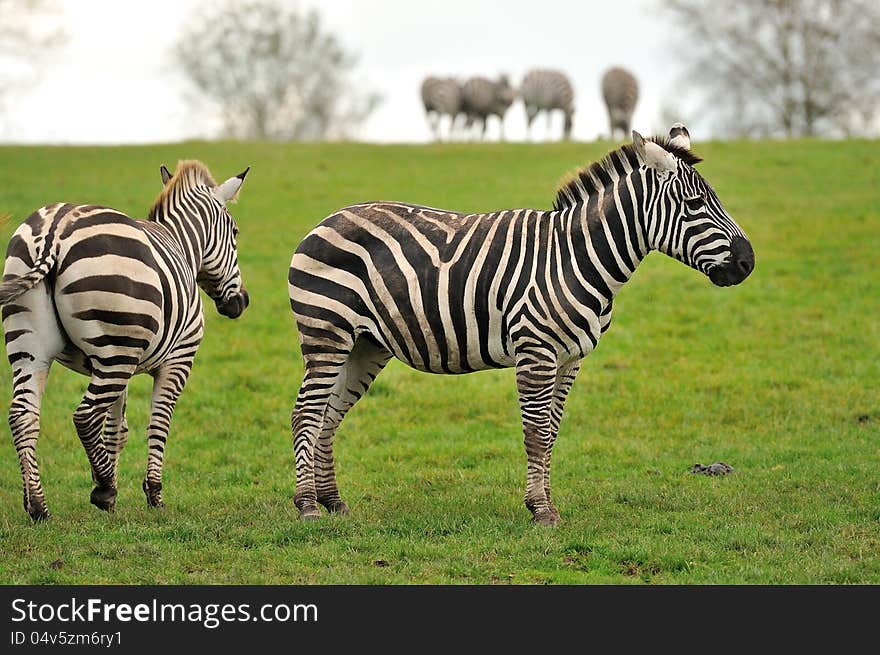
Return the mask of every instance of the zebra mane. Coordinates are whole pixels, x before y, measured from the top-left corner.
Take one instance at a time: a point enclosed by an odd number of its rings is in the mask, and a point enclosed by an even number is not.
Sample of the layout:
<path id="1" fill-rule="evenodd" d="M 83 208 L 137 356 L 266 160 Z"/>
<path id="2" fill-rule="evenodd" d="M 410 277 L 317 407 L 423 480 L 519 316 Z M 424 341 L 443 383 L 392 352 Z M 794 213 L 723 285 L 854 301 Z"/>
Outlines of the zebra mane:
<path id="1" fill-rule="evenodd" d="M 215 187 L 216 183 L 205 165 L 197 160 L 179 160 L 174 174 L 166 184 L 151 206 L 148 217 L 154 219 L 158 210 L 164 205 L 167 198 L 178 189 L 185 191 L 200 186 Z"/>
<path id="2" fill-rule="evenodd" d="M 633 143 L 628 143 L 605 155 L 602 159 L 565 176 L 558 187 L 553 207 L 554 211 L 571 207 L 591 194 L 599 192 L 610 178 L 619 178 L 623 173 L 623 160 L 627 160 L 633 169 L 639 166 L 638 156 Z M 646 139 L 655 143 L 674 155 L 688 165 L 694 165 L 703 160 L 687 148 L 674 144 L 669 137 L 655 136 Z"/>

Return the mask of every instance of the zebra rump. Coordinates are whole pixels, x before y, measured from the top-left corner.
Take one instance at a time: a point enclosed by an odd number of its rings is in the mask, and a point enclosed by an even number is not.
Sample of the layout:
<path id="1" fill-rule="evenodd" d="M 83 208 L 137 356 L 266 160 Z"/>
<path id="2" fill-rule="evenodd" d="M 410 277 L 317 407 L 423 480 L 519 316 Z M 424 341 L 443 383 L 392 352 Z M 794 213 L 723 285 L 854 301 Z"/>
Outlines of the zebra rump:
<path id="1" fill-rule="evenodd" d="M 453 78 L 432 77 L 425 78 L 421 87 L 421 97 L 430 126 L 435 138 L 439 138 L 439 121 L 444 116 L 448 116 L 450 120 L 449 129 L 449 136 L 452 137 L 457 117 L 462 113 L 462 90 L 460 84 Z"/>
<path id="2" fill-rule="evenodd" d="M 638 100 L 638 82 L 632 73 L 620 67 L 610 68 L 603 76 L 601 85 L 603 98 L 608 112 L 610 129 L 610 138 L 613 139 L 616 131 L 620 130 L 624 138 L 629 135 L 632 117 Z"/>
<path id="3" fill-rule="evenodd" d="M 571 83 L 566 75 L 560 71 L 544 69 L 536 69 L 530 71 L 526 74 L 520 87 L 520 94 L 524 102 L 527 119 L 527 125 L 530 129 L 534 118 L 542 111 L 549 113 L 554 110 L 561 110 L 564 116 L 564 138 L 570 138 L 573 120 L 574 106 L 574 92 Z"/>

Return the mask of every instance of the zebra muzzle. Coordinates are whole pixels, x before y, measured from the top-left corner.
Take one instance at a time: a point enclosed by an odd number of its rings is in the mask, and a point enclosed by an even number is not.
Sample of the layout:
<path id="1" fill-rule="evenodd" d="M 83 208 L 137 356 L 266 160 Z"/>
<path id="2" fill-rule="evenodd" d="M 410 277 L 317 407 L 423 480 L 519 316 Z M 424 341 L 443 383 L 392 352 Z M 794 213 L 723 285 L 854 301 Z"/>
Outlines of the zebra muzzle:
<path id="1" fill-rule="evenodd" d="M 715 267 L 709 271 L 709 278 L 715 285 L 724 287 L 738 284 L 748 277 L 754 269 L 755 263 L 755 256 L 751 245 L 747 239 L 737 237 L 732 240 L 730 257 L 728 263 Z"/>
<path id="2" fill-rule="evenodd" d="M 249 294 L 243 287 L 241 292 L 222 300 L 214 301 L 219 314 L 233 319 L 238 318 L 249 305 Z"/>

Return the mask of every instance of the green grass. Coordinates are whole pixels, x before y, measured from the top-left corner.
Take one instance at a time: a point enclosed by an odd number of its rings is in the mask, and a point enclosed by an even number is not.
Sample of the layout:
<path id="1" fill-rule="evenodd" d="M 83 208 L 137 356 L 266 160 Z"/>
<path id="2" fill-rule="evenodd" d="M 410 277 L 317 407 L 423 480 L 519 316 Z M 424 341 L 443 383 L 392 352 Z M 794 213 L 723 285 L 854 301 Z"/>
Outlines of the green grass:
<path id="1" fill-rule="evenodd" d="M 208 311 L 206 337 L 175 416 L 165 462 L 165 511 L 148 511 L 139 487 L 145 465 L 149 378 L 135 379 L 129 400 L 131 439 L 122 459 L 117 512 L 109 516 L 89 505 L 90 471 L 70 419 L 87 379 L 56 366 L 47 387 L 38 455 L 53 521 L 34 526 L 22 509 L 19 468 L 9 436 L 0 443 L 0 583 L 880 583 L 880 302 L 877 271 L 880 228 L 880 150 L 877 141 L 698 143 L 702 172 L 753 240 L 757 269 L 741 287 L 715 289 L 703 275 L 653 253 L 617 298 L 613 326 L 586 363 L 573 390 L 554 456 L 554 497 L 564 520 L 556 530 L 532 526 L 522 502 L 526 467 L 511 370 L 452 377 L 425 375 L 393 362 L 343 424 L 336 443 L 340 487 L 353 515 L 300 523 L 292 502 L 294 479 L 288 416 L 302 375 L 298 344 L 286 293 L 286 274 L 291 252 L 309 229 L 332 210 L 359 200 L 396 199 L 466 211 L 550 205 L 562 173 L 604 154 L 609 144 L 405 146 L 201 143 L 115 148 L 0 147 L 0 210 L 14 217 L 0 232 L 3 242 L 31 211 L 52 201 L 98 202 L 141 217 L 160 188 L 159 164 L 201 158 L 220 180 L 253 166 L 234 214 L 241 225 L 240 259 L 253 304 L 238 322 Z M 688 474 L 692 463 L 730 462 L 736 473 L 719 479 Z M 0 373 L 0 398 L 10 397 L 9 368 L 4 359 Z"/>

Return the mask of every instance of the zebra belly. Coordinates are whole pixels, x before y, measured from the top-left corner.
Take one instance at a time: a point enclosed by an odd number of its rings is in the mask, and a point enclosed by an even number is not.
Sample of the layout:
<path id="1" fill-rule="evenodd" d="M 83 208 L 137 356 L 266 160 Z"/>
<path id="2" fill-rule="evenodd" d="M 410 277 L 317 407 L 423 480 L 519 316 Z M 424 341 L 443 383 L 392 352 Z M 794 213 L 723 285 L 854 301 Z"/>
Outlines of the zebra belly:
<path id="1" fill-rule="evenodd" d="M 390 351 L 394 357 L 418 371 L 439 374 L 461 374 L 484 370 L 513 367 L 515 363 L 512 341 L 498 333 L 488 335 L 489 339 L 481 339 L 479 334 L 432 331 L 421 331 L 417 334 L 411 333 L 407 339 L 396 340 L 387 338 L 389 334 L 400 334 L 399 323 L 389 324 L 383 321 L 372 321 L 379 329 L 375 331 L 368 328 L 363 330 Z"/>

